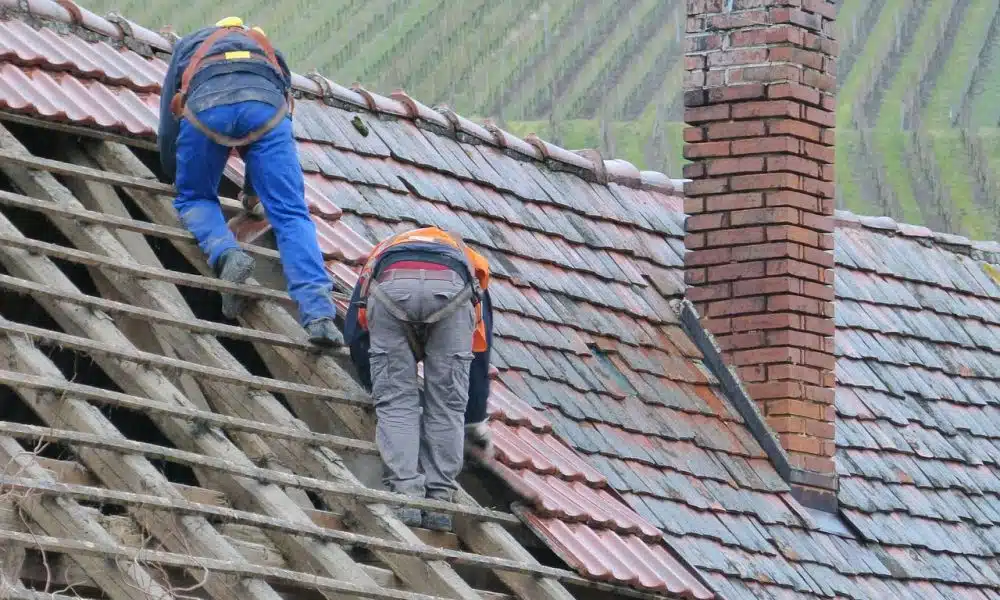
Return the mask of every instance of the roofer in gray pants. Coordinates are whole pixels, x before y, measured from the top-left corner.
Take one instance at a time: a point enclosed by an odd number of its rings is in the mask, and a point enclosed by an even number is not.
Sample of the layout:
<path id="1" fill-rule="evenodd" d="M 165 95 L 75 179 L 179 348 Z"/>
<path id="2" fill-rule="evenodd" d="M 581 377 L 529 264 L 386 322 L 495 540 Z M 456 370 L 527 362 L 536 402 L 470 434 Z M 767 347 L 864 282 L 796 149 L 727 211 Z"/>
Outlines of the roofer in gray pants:
<path id="1" fill-rule="evenodd" d="M 486 421 L 486 403 L 489 392 L 489 348 L 492 320 L 488 297 L 489 270 L 487 261 L 451 235 L 434 227 L 404 233 L 383 242 L 372 252 L 353 295 L 345 323 L 345 334 L 362 381 L 372 392 L 377 419 L 376 440 L 383 463 L 383 479 L 388 489 L 414 497 L 452 501 L 463 462 L 463 447 L 467 441 L 478 445 L 491 457 L 490 433 Z M 405 507 L 397 512 L 406 525 L 442 530 L 452 529 L 451 515 Z M 422 392 L 417 377 L 417 363 L 423 361 L 424 386 Z"/>

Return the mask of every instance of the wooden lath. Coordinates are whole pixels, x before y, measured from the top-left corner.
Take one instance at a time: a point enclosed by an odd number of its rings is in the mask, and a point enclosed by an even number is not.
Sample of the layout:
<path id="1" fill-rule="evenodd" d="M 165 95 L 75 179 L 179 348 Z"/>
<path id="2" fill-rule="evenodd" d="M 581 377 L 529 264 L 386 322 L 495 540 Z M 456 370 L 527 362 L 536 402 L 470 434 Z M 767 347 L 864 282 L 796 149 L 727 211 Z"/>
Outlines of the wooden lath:
<path id="1" fill-rule="evenodd" d="M 297 378 L 307 383 L 334 389 L 355 388 L 344 360 L 340 357 L 320 356 L 306 362 L 287 349 L 254 344 L 271 372 Z M 315 431 L 343 431 L 361 439 L 371 439 L 375 421 L 371 414 L 347 406 L 319 403 L 289 395 L 288 400 L 300 417 Z M 538 561 L 516 540 L 499 525 L 457 517 L 455 523 L 457 532 L 464 543 L 478 553 L 534 564 Z M 87 147 L 88 151 L 102 168 L 144 178 L 152 177 L 152 173 L 125 145 L 109 142 L 100 142 Z M 497 576 L 523 600 L 568 600 L 574 597 L 561 584 L 550 578 L 529 577 L 512 573 L 498 572 Z M 240 318 L 248 326 L 265 331 L 293 331 L 299 326 L 283 307 L 267 301 L 257 303 Z M 152 221 L 171 222 L 173 209 L 169 198 L 132 189 L 126 191 Z M 174 247 L 204 274 L 209 275 L 208 266 L 198 252 L 179 244 Z M 460 489 L 455 501 L 472 506 L 478 505 L 472 496 Z M 602 589 L 620 591 L 620 587 L 581 581 Z"/>
<path id="2" fill-rule="evenodd" d="M 250 406 L 237 406 L 237 398 L 230 389 L 233 385 L 244 386 L 241 382 L 217 381 L 209 394 L 217 409 L 229 414 L 257 420 L 262 423 L 276 423 L 283 426 L 302 426 L 289 414 L 277 414 L 274 407 L 281 406 L 266 394 L 257 392 L 239 397 L 240 402 Z M 399 560 L 384 553 L 380 557 L 405 581 L 434 586 L 444 590 L 451 597 L 477 597 L 476 593 L 441 561 L 431 563 L 433 577 L 428 578 L 427 561 Z M 339 462 L 328 448 L 303 450 L 301 443 L 287 444 L 287 440 L 276 440 L 269 444 L 283 463 L 306 467 L 312 474 L 322 480 L 356 480 Z M 385 507 L 380 505 L 371 506 L 356 502 L 350 502 L 343 505 L 348 512 L 355 511 L 355 524 L 372 530 L 391 540 L 411 544 L 420 542 L 408 528 L 403 527 Z M 110 236 L 105 236 L 100 233 L 108 223 L 91 222 L 91 226 L 71 223 L 64 217 L 52 216 L 62 231 L 77 245 L 84 244 L 85 251 L 101 250 L 106 257 L 122 257 L 121 249 Z M 136 277 L 147 273 L 130 272 L 117 269 L 116 283 L 122 284 L 123 293 L 130 302 L 141 304 L 175 318 L 192 318 L 187 307 L 165 306 L 157 301 L 153 289 L 135 281 Z M 163 324 L 161 328 L 166 331 L 164 336 L 181 357 L 187 355 L 189 363 L 207 365 L 213 362 L 204 360 L 206 349 L 216 351 L 211 345 L 214 339 L 206 340 L 206 335 Z M 55 201 L 59 204 L 73 206 L 72 198 L 55 180 L 44 180 L 46 176 L 21 169 L 19 175 L 6 170 L 30 196 L 39 196 L 42 200 Z M 142 396 L 152 396 L 149 380 L 137 381 L 134 375 L 123 373 L 125 365 L 136 371 L 136 365 L 120 355 L 105 355 L 101 360 L 102 367 L 109 363 L 113 365 L 109 373 L 130 393 L 144 389 Z M 508 534 L 498 527 L 494 530 L 486 531 L 487 525 L 474 525 L 479 531 L 465 537 L 473 538 L 484 534 L 497 540 L 493 552 L 507 554 L 512 543 L 524 554 L 515 560 L 538 565 Z M 281 326 L 274 328 L 262 328 L 250 321 L 250 326 L 260 330 L 282 332 L 296 331 L 297 326 L 285 310 L 273 304 L 269 299 L 251 313 L 270 312 L 268 319 L 277 319 Z M 556 591 L 554 595 L 526 595 L 520 591 L 522 597 L 572 597 L 553 581 L 520 574 L 521 590 L 533 589 L 545 591 L 547 585 Z M 79 320 L 74 321 L 75 311 L 67 306 L 71 302 L 61 302 L 56 298 L 51 297 L 43 303 L 52 311 L 61 313 L 63 325 L 73 323 L 78 330 L 87 330 Z M 261 340 L 257 346 L 268 346 L 268 350 L 294 353 L 287 359 L 281 359 L 287 364 L 291 364 L 294 372 L 301 370 L 304 363 L 307 370 L 312 370 L 309 357 L 303 360 L 302 352 L 292 348 L 274 347 Z M 312 362 L 324 362 L 327 378 L 334 373 L 340 380 L 334 389 L 357 389 L 353 384 L 345 386 L 344 370 L 331 368 L 337 364 L 330 358 L 312 358 Z M 223 351 L 215 356 L 216 369 L 233 369 L 235 360 Z M 186 241 L 177 238 L 169 240 L 186 255 L 194 257 L 196 249 Z M 18 149 L 17 141 L 0 132 L 0 147 Z M 290 397 L 300 396 L 302 391 L 310 392 L 307 385 L 291 390 Z M 88 324 L 87 338 L 96 339 L 93 324 Z M 40 279 L 25 272 L 25 277 L 50 284 L 50 279 Z M 155 377 L 155 369 L 142 367 L 138 369 Z M 189 432 L 186 432 L 188 445 L 198 443 Z M 364 423 L 355 416 L 348 415 L 348 420 Z M 326 393 L 329 398 L 329 382 L 323 381 Z M 194 263 L 202 267 L 203 261 L 199 255 Z M 31 256 L 32 260 L 47 260 L 40 256 Z M 505 572 L 499 572 L 501 578 L 510 579 Z M 146 187 L 132 185 L 132 191 Z M 3 231 L 8 238 L 13 232 Z M 8 252 L 16 252 L 17 248 L 10 248 Z M 166 432 L 171 428 L 160 425 Z M 56 288 L 68 289 L 64 284 Z M 319 402 L 325 409 L 327 402 Z"/>

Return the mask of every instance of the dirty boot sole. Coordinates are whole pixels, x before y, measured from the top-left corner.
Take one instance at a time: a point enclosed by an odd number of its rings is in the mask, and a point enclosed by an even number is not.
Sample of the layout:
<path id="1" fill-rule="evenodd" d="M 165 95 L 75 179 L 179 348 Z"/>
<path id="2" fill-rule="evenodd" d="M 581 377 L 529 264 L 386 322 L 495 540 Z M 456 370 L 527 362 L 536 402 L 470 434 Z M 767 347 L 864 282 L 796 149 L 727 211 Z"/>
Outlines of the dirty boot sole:
<path id="1" fill-rule="evenodd" d="M 427 512 L 423 514 L 422 524 L 422 528 L 435 531 L 443 531 L 447 532 L 453 530 L 453 520 L 451 515 L 438 512 Z"/>
<path id="2" fill-rule="evenodd" d="M 421 526 L 421 518 L 422 514 L 420 509 L 404 507 L 405 508 L 399 508 L 395 510 L 396 517 L 402 521 L 404 525 L 411 527 L 417 527 Z"/>
<path id="3" fill-rule="evenodd" d="M 220 274 L 219 278 L 225 281 L 236 284 L 243 284 L 253 273 L 255 262 L 253 258 L 243 253 L 237 253 L 227 260 Z M 224 292 L 222 296 L 222 314 L 229 319 L 235 319 L 243 309 L 246 303 L 245 298 L 238 295 Z"/>

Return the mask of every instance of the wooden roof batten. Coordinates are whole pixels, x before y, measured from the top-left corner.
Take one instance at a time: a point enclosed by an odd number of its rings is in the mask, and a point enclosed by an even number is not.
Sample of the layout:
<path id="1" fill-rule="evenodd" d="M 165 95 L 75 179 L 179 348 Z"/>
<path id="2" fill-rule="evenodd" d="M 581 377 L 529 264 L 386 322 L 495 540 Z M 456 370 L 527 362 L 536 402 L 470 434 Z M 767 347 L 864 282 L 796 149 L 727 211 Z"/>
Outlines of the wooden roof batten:
<path id="1" fill-rule="evenodd" d="M 365 487 L 345 465 L 338 452 L 373 454 L 370 404 L 344 368 L 344 358 L 310 354 L 298 325 L 286 309 L 287 295 L 255 285 L 229 286 L 213 278 L 191 237 L 179 227 L 169 199 L 173 189 L 158 182 L 127 146 L 111 141 L 84 141 L 64 149 L 71 163 L 33 156 L 7 127 L 0 126 L 0 170 L 21 193 L 0 191 L 0 205 L 44 213 L 75 249 L 26 238 L 0 210 L 0 261 L 10 275 L 0 275 L 0 288 L 33 297 L 66 333 L 0 320 L 0 382 L 16 390 L 48 427 L 0 425 L 0 464 L 18 464 L 18 476 L 0 468 L 0 509 L 8 497 L 45 535 L 2 527 L 0 538 L 14 547 L 46 548 L 71 555 L 91 581 L 112 598 L 175 596 L 161 574 L 164 566 L 186 570 L 191 577 L 204 579 L 200 593 L 219 599 L 280 598 L 272 583 L 286 581 L 294 572 L 308 589 L 368 598 L 496 598 L 503 594 L 474 589 L 450 565 L 459 564 L 490 570 L 520 599 L 566 600 L 574 597 L 561 582 L 650 599 L 659 595 L 586 580 L 570 571 L 543 566 L 505 529 L 518 521 L 511 515 L 483 509 L 463 490 L 453 503 L 415 500 Z M 404 504 L 454 513 L 458 537 L 472 552 L 433 548 L 395 518 L 388 506 Z M 57 481 L 35 456 L 16 455 L 16 438 L 64 442 L 105 489 Z M 256 298 L 238 327 L 196 318 L 176 286 L 232 291 Z M 80 501 L 120 505 L 163 549 L 142 551 L 143 561 L 80 508 Z M 286 572 L 259 570 L 217 530 L 219 520 L 260 528 L 288 562 Z M 53 343 L 89 355 L 123 391 L 116 392 L 70 381 L 38 347 L 37 342 Z M 235 507 L 230 509 L 191 501 L 150 462 L 150 458 L 186 461 L 203 481 L 222 491 Z M 177 450 L 127 440 L 94 405 L 115 406 L 145 412 Z M 118 298 L 84 295 L 51 259 L 81 264 L 108 281 Z M 251 342 L 275 378 L 254 376 L 216 338 Z M 294 492 L 308 489 L 343 518 L 344 532 L 319 526 Z M 200 271 L 200 276 L 165 269 L 143 236 L 164 240 Z M 387 589 L 345 549 L 367 547 L 406 590 Z M 109 315 L 142 320 L 163 346 L 164 354 L 144 350 Z M 129 219 L 115 187 L 136 203 L 151 222 Z M 16 597 L 32 597 L 33 592 L 18 584 L 6 590 Z M 260 259 L 274 260 L 273 251 L 253 249 Z M 252 460 L 263 453 L 269 458 L 266 469 Z M 272 394 L 281 393 L 294 414 Z M 126 568 L 108 571 L 108 561 Z"/>

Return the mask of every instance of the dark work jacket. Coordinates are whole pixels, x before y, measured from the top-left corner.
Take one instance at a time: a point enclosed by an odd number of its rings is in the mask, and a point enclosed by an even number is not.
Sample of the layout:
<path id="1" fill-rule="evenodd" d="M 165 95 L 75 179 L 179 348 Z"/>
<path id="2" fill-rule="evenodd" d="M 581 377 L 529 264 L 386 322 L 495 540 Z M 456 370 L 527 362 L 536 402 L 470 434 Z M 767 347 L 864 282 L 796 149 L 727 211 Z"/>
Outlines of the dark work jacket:
<path id="1" fill-rule="evenodd" d="M 487 404 L 490 392 L 489 370 L 493 336 L 492 326 L 493 322 L 492 306 L 488 290 L 484 290 L 482 296 L 482 314 L 488 348 L 483 352 L 474 352 L 470 368 L 469 399 L 464 420 L 468 424 L 483 422 L 487 417 Z M 369 356 L 370 342 L 369 332 L 361 328 L 358 319 L 358 303 L 360 299 L 360 286 L 356 284 L 344 322 L 344 335 L 361 382 L 370 393 L 372 388 Z M 467 270 L 464 265 L 436 248 L 447 249 L 434 244 L 403 244 L 385 249 L 372 272 L 373 281 L 390 262 L 415 260 L 447 264 L 467 278 Z"/>
<path id="2" fill-rule="evenodd" d="M 227 61 L 205 65 L 191 80 L 186 103 L 194 113 L 213 107 L 247 101 L 259 101 L 278 107 L 284 101 L 291 84 L 290 72 L 280 51 L 274 50 L 283 72 L 280 76 L 266 60 L 262 50 L 250 37 L 232 33 L 217 41 L 206 56 L 211 56 L 226 52 L 243 50 L 258 53 L 261 60 Z M 176 43 L 161 91 L 158 143 L 162 172 L 167 182 L 172 183 L 176 180 L 176 141 L 179 131 L 179 122 L 170 111 L 170 103 L 180 84 L 180 78 L 198 47 L 217 27 L 204 28 L 184 37 Z M 248 193 L 254 193 L 247 174 L 244 190 Z"/>

